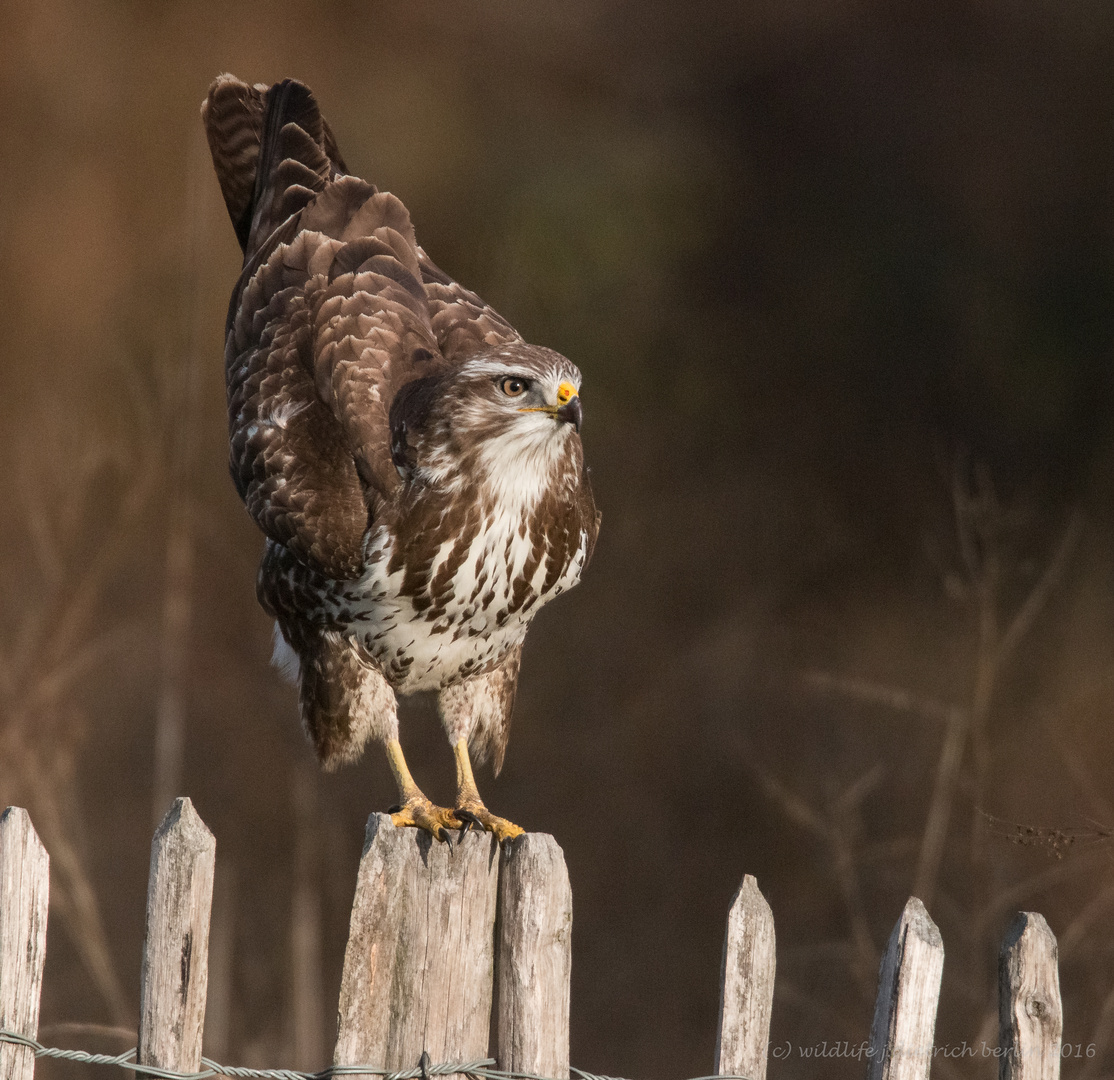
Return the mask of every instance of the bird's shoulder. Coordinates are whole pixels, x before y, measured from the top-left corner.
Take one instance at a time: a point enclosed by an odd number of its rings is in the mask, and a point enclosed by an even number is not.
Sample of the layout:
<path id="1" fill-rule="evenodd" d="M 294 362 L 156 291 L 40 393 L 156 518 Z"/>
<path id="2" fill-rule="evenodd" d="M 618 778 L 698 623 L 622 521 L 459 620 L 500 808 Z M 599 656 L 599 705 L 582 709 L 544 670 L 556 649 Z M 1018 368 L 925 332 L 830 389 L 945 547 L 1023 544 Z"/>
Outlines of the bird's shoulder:
<path id="1" fill-rule="evenodd" d="M 351 577 L 359 571 L 367 523 L 396 495 L 401 481 L 392 447 L 390 405 L 403 387 L 461 364 L 479 348 L 522 340 L 509 322 L 435 265 L 418 245 L 407 207 L 396 197 L 349 173 L 310 90 L 290 79 L 273 87 L 249 86 L 229 75 L 213 83 L 202 110 L 217 175 L 245 260 L 230 301 L 226 331 L 226 363 L 232 476 L 253 517 L 268 535 L 331 576 Z"/>

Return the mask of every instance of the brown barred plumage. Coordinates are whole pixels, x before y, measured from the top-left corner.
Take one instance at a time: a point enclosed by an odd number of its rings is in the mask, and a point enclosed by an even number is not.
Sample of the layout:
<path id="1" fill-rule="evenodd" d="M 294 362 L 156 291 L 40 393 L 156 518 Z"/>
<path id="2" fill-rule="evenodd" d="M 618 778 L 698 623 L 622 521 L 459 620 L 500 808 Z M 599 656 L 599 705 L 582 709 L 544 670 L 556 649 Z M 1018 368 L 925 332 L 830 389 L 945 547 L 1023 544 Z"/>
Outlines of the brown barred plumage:
<path id="1" fill-rule="evenodd" d="M 277 621 L 277 654 L 291 648 L 296 655 L 303 722 L 326 768 L 357 757 L 370 737 L 385 742 L 404 803 L 394 818 L 445 837 L 444 827 L 472 821 L 508 838 L 521 830 L 486 810 L 475 789 L 467 750 L 503 761 L 524 634 L 542 604 L 576 583 L 595 543 L 599 524 L 580 444 L 580 372 L 560 353 L 527 344 L 502 317 L 436 267 L 418 246 L 407 210 L 398 199 L 347 173 L 332 134 L 308 88 L 290 79 L 266 89 L 223 75 L 214 82 L 201 109 L 218 180 L 245 257 L 230 301 L 226 339 L 231 473 L 247 509 L 268 538 L 258 580 L 259 599 Z M 458 790 L 455 810 L 435 807 L 413 785 L 398 745 L 396 693 L 437 689 L 442 719 L 457 757 Z"/>

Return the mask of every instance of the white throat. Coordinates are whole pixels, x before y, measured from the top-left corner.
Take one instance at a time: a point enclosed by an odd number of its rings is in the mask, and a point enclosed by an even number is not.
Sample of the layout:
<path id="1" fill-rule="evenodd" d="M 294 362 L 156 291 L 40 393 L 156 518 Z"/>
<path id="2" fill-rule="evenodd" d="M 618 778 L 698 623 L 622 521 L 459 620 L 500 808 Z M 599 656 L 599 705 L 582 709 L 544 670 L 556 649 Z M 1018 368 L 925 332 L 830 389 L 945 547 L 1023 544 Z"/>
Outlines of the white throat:
<path id="1" fill-rule="evenodd" d="M 571 426 L 554 420 L 550 415 L 540 414 L 522 414 L 522 420 L 505 433 L 485 440 L 479 450 L 478 465 L 484 476 L 483 487 L 490 492 L 497 506 L 503 506 L 513 517 L 515 512 L 532 509 L 545 492 L 556 482 L 561 458 L 565 454 L 567 440 L 572 432 Z"/>

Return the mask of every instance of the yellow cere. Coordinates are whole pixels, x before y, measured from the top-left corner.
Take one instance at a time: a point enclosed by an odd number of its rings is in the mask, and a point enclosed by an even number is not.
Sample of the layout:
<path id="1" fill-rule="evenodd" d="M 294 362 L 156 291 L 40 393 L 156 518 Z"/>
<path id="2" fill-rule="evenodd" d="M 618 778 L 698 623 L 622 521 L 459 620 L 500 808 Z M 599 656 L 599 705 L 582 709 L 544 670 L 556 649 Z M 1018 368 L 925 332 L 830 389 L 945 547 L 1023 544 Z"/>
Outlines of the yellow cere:
<path id="1" fill-rule="evenodd" d="M 576 388 L 568 381 L 562 381 L 558 388 L 557 397 L 559 405 L 566 405 L 576 394 Z"/>

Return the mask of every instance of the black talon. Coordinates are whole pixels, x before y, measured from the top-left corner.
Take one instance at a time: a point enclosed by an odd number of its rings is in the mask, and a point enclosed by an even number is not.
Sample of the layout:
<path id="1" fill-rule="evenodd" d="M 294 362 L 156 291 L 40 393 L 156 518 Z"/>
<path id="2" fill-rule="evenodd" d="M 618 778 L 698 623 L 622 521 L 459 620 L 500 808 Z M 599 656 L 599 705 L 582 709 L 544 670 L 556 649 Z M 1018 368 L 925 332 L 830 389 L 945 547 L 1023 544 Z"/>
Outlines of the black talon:
<path id="1" fill-rule="evenodd" d="M 387 814 L 394 814 L 402 811 L 402 804 L 395 804 L 387 808 Z"/>
<path id="2" fill-rule="evenodd" d="M 451 855 L 453 852 L 453 843 L 450 832 L 440 825 L 437 838 L 447 844 Z"/>
<path id="3" fill-rule="evenodd" d="M 456 808 L 453 814 L 465 824 L 462 826 L 461 835 L 471 827 L 475 826 L 478 830 L 483 831 L 483 823 L 475 814 L 466 809 Z"/>

